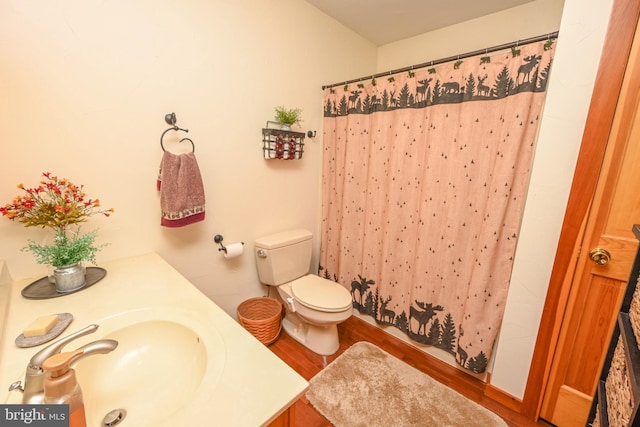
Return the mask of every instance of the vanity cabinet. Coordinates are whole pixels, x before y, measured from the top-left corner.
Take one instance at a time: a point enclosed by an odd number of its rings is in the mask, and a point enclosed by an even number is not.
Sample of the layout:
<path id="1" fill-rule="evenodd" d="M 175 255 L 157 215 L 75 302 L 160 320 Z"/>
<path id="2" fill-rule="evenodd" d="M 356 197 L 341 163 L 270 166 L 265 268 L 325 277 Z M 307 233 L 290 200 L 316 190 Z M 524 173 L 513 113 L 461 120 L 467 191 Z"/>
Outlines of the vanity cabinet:
<path id="1" fill-rule="evenodd" d="M 269 423 L 267 427 L 295 427 L 295 402 L 286 410 L 276 418 L 270 423 Z"/>
<path id="2" fill-rule="evenodd" d="M 640 283 L 640 248 L 636 255 L 614 331 L 600 377 L 589 417 L 588 425 L 596 427 L 621 426 L 640 426 L 640 415 L 639 411 L 640 397 Z M 640 225 L 634 225 L 633 230 L 636 237 L 640 240 Z"/>

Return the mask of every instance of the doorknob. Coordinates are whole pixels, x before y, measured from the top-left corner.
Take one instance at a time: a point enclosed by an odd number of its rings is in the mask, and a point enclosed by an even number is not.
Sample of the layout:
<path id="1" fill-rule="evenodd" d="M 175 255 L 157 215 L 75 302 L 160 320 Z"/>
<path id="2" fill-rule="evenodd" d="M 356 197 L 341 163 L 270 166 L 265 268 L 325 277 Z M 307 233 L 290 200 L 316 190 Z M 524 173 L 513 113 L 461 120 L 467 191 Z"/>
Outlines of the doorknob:
<path id="1" fill-rule="evenodd" d="M 611 259 L 611 255 L 609 251 L 605 249 L 601 248 L 595 248 L 590 251 L 590 257 L 592 261 L 599 265 L 606 265 Z"/>

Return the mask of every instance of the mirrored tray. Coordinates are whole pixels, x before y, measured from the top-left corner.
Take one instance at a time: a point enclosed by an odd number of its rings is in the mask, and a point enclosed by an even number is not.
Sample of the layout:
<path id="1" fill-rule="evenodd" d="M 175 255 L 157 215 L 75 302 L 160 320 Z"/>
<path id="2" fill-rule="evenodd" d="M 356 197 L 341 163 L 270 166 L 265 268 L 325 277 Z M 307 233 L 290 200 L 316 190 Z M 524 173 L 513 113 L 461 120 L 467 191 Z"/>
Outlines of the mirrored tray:
<path id="1" fill-rule="evenodd" d="M 21 293 L 24 298 L 31 299 L 47 299 L 60 297 L 78 292 L 88 288 L 98 282 L 106 276 L 106 269 L 99 267 L 86 267 L 86 285 L 74 291 L 63 293 L 58 292 L 55 287 L 55 284 L 50 281 L 48 276 L 46 276 L 33 282 L 24 288 Z"/>

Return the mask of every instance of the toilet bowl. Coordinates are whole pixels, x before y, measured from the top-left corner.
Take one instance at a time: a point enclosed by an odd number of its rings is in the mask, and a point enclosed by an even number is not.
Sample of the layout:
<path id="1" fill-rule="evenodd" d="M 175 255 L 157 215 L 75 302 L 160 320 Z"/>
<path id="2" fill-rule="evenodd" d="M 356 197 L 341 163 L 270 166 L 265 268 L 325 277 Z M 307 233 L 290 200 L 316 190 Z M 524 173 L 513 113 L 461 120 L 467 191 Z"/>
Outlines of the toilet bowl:
<path id="1" fill-rule="evenodd" d="M 282 326 L 287 333 L 315 353 L 325 356 L 333 354 L 340 348 L 337 325 L 352 315 L 352 304 L 351 293 L 343 286 L 337 283 L 309 273 L 312 250 L 312 233 L 303 229 L 297 229 L 265 236 L 255 241 L 255 256 L 260 282 L 269 286 L 275 286 L 286 307 L 286 313 Z"/>
<path id="2" fill-rule="evenodd" d="M 277 289 L 280 296 L 285 303 L 286 313 L 282 327 L 288 334 L 314 352 L 320 355 L 332 355 L 339 349 L 339 339 L 337 329 L 337 324 L 343 322 L 352 315 L 352 302 L 350 293 L 341 285 L 313 274 L 309 274 L 292 282 L 278 286 Z"/>

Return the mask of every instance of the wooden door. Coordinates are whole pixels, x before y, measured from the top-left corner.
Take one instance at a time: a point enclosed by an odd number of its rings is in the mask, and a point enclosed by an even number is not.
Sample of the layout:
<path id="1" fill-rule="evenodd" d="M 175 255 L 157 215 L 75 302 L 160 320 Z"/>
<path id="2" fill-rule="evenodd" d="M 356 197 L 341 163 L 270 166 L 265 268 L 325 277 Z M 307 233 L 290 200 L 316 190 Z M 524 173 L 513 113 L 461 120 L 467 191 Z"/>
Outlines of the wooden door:
<path id="1" fill-rule="evenodd" d="M 570 282 L 567 303 L 540 415 L 544 419 L 560 427 L 585 426 L 594 393 L 624 292 L 637 247 L 637 240 L 631 231 L 633 224 L 640 223 L 640 88 L 640 38 L 636 27 L 636 32 L 609 136 L 601 169 L 591 172 L 599 175 L 590 208 L 581 222 L 581 236 L 574 248 L 577 263 L 566 274 L 565 281 Z"/>

